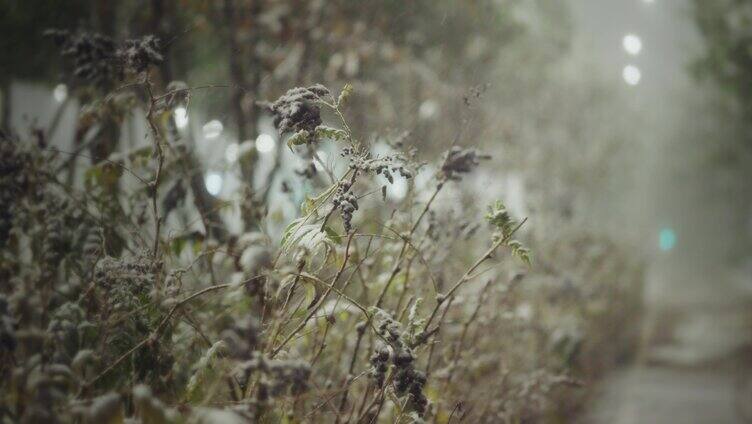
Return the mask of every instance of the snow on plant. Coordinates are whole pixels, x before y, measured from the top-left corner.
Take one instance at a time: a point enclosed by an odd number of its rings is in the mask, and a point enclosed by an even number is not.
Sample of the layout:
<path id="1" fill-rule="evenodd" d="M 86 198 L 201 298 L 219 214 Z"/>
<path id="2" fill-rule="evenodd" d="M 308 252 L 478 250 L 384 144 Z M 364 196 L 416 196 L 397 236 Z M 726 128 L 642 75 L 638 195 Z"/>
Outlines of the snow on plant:
<path id="1" fill-rule="evenodd" d="M 54 32 L 64 56 L 73 58 L 78 75 L 98 84 L 105 79 L 119 79 L 120 66 L 128 67 L 128 85 L 117 89 L 140 94 L 126 98 L 107 97 L 98 107 L 140 107 L 145 110 L 151 145 L 131 151 L 116 152 L 85 167 L 83 186 L 61 176 L 75 163 L 47 148 L 42 134 L 34 142 L 3 134 L 0 143 L 0 198 L 5 206 L 0 216 L 0 364 L 3 419 L 15 422 L 117 422 L 170 423 L 193 422 L 449 422 L 455 419 L 483 422 L 534 420 L 563 404 L 556 390 L 573 385 L 572 367 L 557 362 L 556 354 L 537 342 L 549 321 L 514 312 L 539 298 L 519 291 L 520 277 L 506 275 L 523 265 L 532 275 L 529 250 L 514 238 L 525 221 L 514 219 L 500 201 L 491 206 L 486 217 L 490 237 L 476 230 L 484 224 L 471 208 L 459 208 L 462 220 L 440 215 L 435 206 L 447 184 L 459 184 L 489 156 L 455 143 L 440 159 L 424 197 L 412 184 L 406 201 L 387 206 L 382 176 L 391 185 L 398 177 L 411 182 L 422 166 L 411 149 L 380 156 L 348 123 L 346 105 L 355 90 L 348 84 L 337 95 L 320 84 L 290 90 L 273 102 L 263 103 L 292 151 L 304 154 L 325 143 L 335 145 L 345 166 L 341 173 L 325 168 L 327 178 L 300 205 L 299 216 L 284 229 L 278 246 L 258 228 L 231 235 L 216 212 L 223 206 L 207 194 L 197 175 L 195 154 L 173 131 L 175 105 L 186 103 L 193 88 L 173 82 L 162 93 L 150 77 L 149 66 L 163 60 L 153 36 L 119 44 L 98 36 Z M 91 114 L 86 119 L 109 119 L 105 114 Z M 425 253 L 439 249 L 450 254 L 430 256 Z M 509 264 L 505 249 L 520 260 Z M 202 224 L 199 229 L 185 229 L 195 220 Z"/>

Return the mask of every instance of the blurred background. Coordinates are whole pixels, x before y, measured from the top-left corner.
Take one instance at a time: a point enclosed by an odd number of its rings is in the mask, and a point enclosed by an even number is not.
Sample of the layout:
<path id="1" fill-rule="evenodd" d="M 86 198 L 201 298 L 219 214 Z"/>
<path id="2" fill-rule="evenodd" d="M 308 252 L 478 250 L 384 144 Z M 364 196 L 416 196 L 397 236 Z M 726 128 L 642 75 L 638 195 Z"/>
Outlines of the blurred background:
<path id="1" fill-rule="evenodd" d="M 352 123 L 386 150 L 380 135 L 407 136 L 426 159 L 436 158 L 457 138 L 492 155 L 492 163 L 465 183 L 473 193 L 453 192 L 453 202 L 474 196 L 483 205 L 502 196 L 517 216 L 529 216 L 533 246 L 541 246 L 533 268 L 550 271 L 562 285 L 581 276 L 563 263 L 576 263 L 585 254 L 560 242 L 585 234 L 604 239 L 642 266 L 639 308 L 624 322 L 609 323 L 616 335 L 620 325 L 638 326 L 639 334 L 630 340 L 632 355 L 608 367 L 580 418 L 588 422 L 748 422 L 752 417 L 752 378 L 749 346 L 752 330 L 752 1 L 742 0 L 418 0 L 414 1 L 292 0 L 181 0 L 85 1 L 3 0 L 0 4 L 0 126 L 22 134 L 42 128 L 55 148 L 66 153 L 88 151 L 88 161 L 147 144 L 143 110 L 125 107 L 113 111 L 107 124 L 88 125 L 81 118 L 96 95 L 120 93 L 116 84 L 93 88 L 80 84 L 43 31 L 49 28 L 96 31 L 120 39 L 154 33 L 161 39 L 166 58 L 155 75 L 159 85 L 182 84 L 195 88 L 187 105 L 175 110 L 175 124 L 195 149 L 198 173 L 191 183 L 196 199 L 230 201 L 247 188 L 265 195 L 265 232 L 278 236 L 312 186 L 295 179 L 312 161 L 289 152 L 270 120 L 254 102 L 277 97 L 291 87 L 320 83 L 338 89 L 351 82 L 358 93 L 350 107 Z M 235 232 L 250 219 L 241 209 L 221 212 L 226 231 Z M 408 191 L 406 183 L 389 191 L 390 201 L 399 202 Z M 323 150 L 315 153 L 331 164 L 337 152 Z"/>

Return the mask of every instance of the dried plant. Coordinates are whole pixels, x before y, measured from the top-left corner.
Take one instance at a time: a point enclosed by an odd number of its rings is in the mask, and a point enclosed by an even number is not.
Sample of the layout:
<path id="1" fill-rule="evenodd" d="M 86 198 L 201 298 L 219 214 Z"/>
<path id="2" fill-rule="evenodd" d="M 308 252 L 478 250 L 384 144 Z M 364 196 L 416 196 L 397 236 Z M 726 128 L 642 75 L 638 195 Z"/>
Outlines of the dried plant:
<path id="1" fill-rule="evenodd" d="M 583 368 L 576 351 L 588 352 L 588 360 L 598 360 L 599 350 L 589 349 L 588 338 L 605 337 L 579 302 L 612 299 L 603 287 L 582 287 L 594 291 L 563 307 L 552 290 L 539 283 L 549 274 L 535 270 L 521 230 L 526 219 L 514 219 L 501 201 L 490 206 L 485 223 L 472 206 L 458 205 L 459 220 L 444 212 L 440 203 L 445 186 L 459 184 L 489 156 L 454 144 L 440 159 L 424 187 L 412 177 L 429 171 L 411 150 L 379 155 L 348 124 L 346 105 L 355 90 L 348 84 L 337 96 L 321 85 L 293 89 L 265 106 L 290 149 L 305 156 L 313 146 L 330 145 L 339 150 L 342 170 L 323 168 L 328 178 L 303 200 L 298 216 L 278 235 L 249 230 L 239 234 L 223 233 L 195 184 L 191 149 L 169 135 L 175 106 L 187 103 L 192 88 L 174 82 L 162 93 L 150 79 L 149 67 L 163 61 L 156 38 L 150 36 L 117 44 L 104 36 L 51 32 L 74 63 L 76 75 L 95 83 L 127 78 L 128 88 L 143 95 L 134 101 L 145 111 L 151 145 L 100 159 L 85 169 L 85 186 L 75 186 L 59 176 L 64 157 L 47 148 L 42 137 L 34 143 L 3 135 L 0 146 L 0 199 L 5 206 L 0 217 L 0 334 L 2 419 L 11 422 L 314 422 L 491 422 L 535 422 L 573 400 Z M 203 230 L 181 232 L 167 219 L 187 211 L 199 217 Z M 386 190 L 398 180 L 408 185 L 408 196 L 400 203 L 387 203 Z M 562 336 L 556 318 L 572 314 L 575 330 Z M 624 291 L 634 276 L 615 267 L 613 272 Z M 584 281 L 591 281 L 596 269 L 580 269 Z M 531 289 L 520 283 L 527 278 L 534 282 Z M 185 202 L 190 187 L 195 203 Z M 476 229 L 489 225 L 488 237 Z"/>

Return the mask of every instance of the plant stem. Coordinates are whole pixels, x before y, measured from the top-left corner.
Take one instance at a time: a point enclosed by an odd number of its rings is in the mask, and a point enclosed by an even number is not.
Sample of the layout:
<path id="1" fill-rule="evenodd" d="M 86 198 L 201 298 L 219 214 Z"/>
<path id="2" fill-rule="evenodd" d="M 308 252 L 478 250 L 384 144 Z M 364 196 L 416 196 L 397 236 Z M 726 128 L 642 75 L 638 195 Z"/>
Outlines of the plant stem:
<path id="1" fill-rule="evenodd" d="M 328 297 L 331 291 L 335 290 L 334 285 L 338 279 L 342 274 L 350 256 L 349 250 L 354 233 L 351 233 L 348 239 L 342 264 L 332 280 L 331 284 L 327 285 L 327 290 L 321 297 L 301 323 L 286 337 L 280 345 L 273 349 L 269 356 L 269 359 L 273 359 L 280 351 L 296 334 L 302 330 L 309 321 L 316 313 L 320 308 Z M 358 305 L 361 309 L 366 310 Z"/>
<path id="2" fill-rule="evenodd" d="M 528 220 L 525 218 L 506 236 L 493 243 L 491 247 L 472 265 L 445 295 L 443 301 L 437 301 L 436 305 L 425 325 L 423 331 L 426 331 L 435 317 L 442 303 L 447 299 L 453 296 L 460 286 L 470 280 L 471 274 L 484 262 L 492 257 L 496 249 L 508 241 L 521 227 Z"/>

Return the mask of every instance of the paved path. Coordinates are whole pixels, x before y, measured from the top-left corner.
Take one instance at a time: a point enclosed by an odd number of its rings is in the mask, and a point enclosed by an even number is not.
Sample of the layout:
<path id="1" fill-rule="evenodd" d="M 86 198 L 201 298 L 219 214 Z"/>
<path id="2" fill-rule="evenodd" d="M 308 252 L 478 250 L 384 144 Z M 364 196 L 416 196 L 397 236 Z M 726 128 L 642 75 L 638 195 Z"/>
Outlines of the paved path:
<path id="1" fill-rule="evenodd" d="M 735 381 L 738 370 L 675 368 L 668 366 L 641 366 L 613 373 L 603 384 L 603 391 L 595 401 L 593 409 L 584 416 L 583 423 L 592 424 L 600 423 L 619 424 L 662 424 L 666 423 L 697 424 L 727 424 L 746 423 L 739 415 L 734 403 L 735 395 Z"/>

